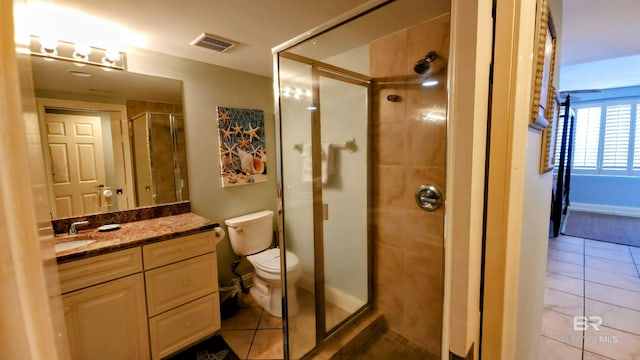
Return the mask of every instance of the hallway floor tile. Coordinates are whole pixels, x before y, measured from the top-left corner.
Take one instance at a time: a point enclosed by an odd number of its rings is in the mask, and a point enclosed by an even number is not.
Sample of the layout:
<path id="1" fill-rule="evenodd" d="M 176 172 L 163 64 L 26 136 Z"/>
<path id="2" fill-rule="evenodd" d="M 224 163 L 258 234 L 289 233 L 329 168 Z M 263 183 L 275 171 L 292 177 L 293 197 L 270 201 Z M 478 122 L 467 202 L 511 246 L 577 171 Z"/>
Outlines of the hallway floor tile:
<path id="1" fill-rule="evenodd" d="M 565 359 L 599 360 L 606 359 L 640 359 L 640 260 L 640 248 L 561 235 L 557 238 L 550 238 L 549 243 L 545 305 L 543 316 L 542 336 L 540 346 L 540 360 Z"/>

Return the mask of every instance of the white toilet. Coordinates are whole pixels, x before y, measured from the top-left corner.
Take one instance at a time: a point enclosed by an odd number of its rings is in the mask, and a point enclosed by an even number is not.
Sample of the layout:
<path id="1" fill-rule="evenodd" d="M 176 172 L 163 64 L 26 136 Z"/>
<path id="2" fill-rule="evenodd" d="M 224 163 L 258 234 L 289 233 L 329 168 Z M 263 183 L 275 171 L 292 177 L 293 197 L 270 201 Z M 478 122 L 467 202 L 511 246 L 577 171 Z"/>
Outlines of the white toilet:
<path id="1" fill-rule="evenodd" d="M 275 317 L 282 317 L 282 287 L 280 273 L 280 248 L 269 248 L 272 242 L 273 222 L 273 211 L 265 210 L 225 220 L 225 224 L 228 228 L 229 239 L 234 252 L 237 256 L 246 256 L 247 260 L 254 266 L 255 274 L 250 292 L 255 301 L 268 312 Z M 289 315 L 294 315 L 299 311 L 295 289 L 295 284 L 300 277 L 301 272 L 296 255 L 286 250 L 288 292 L 287 296 Z"/>

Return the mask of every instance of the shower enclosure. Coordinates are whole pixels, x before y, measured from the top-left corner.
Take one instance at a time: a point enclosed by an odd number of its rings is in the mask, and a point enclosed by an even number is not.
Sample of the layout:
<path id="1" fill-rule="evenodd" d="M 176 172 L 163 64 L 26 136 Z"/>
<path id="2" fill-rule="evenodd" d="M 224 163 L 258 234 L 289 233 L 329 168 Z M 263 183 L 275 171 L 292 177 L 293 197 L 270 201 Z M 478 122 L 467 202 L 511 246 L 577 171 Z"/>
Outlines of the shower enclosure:
<path id="1" fill-rule="evenodd" d="M 186 156 L 183 116 L 178 114 L 151 112 L 144 112 L 130 119 L 131 142 L 134 164 L 134 169 L 136 201 L 136 206 L 146 206 L 181 201 L 188 199 Z"/>
<path id="2" fill-rule="evenodd" d="M 297 255 L 303 273 L 296 285 L 286 283 L 283 302 L 287 305 L 287 293 L 296 290 L 299 305 L 296 313 L 285 313 L 285 353 L 287 358 L 296 359 L 307 357 L 317 348 L 337 338 L 357 320 L 374 317 L 386 324 L 385 334 L 392 334 L 395 344 L 408 347 L 420 358 L 439 357 L 441 352 L 443 299 L 445 162 L 447 103 L 446 73 L 449 43 L 449 2 L 398 1 L 370 1 L 361 7 L 274 49 L 279 162 L 278 171 L 282 210 L 279 241 L 282 252 L 282 268 L 286 268 L 285 248 Z"/>

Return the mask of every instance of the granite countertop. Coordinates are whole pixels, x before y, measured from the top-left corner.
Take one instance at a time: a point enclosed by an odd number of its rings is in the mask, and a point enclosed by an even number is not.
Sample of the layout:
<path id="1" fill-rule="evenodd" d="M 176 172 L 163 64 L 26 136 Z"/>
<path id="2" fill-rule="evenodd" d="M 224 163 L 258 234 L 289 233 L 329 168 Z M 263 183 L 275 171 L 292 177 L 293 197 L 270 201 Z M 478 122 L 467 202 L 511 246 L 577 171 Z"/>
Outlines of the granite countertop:
<path id="1" fill-rule="evenodd" d="M 101 232 L 96 229 L 81 230 L 75 235 L 58 235 L 54 237 L 55 243 L 77 240 L 90 239 L 95 241 L 87 245 L 63 251 L 56 252 L 57 263 L 60 263 L 141 245 L 166 240 L 174 237 L 192 234 L 212 229 L 219 225 L 215 222 L 192 213 L 182 214 L 120 224 L 120 229 L 111 231 Z"/>

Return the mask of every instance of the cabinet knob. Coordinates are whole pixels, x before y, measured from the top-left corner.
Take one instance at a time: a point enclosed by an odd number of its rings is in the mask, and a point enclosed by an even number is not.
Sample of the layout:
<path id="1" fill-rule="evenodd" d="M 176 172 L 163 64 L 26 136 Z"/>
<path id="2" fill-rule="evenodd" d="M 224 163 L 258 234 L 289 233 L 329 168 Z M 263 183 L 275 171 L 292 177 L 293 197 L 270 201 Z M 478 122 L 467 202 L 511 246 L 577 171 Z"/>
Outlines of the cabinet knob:
<path id="1" fill-rule="evenodd" d="M 185 328 L 187 328 L 187 329 L 191 327 L 191 323 L 189 322 L 188 321 L 185 325 L 184 324 Z"/>
<path id="2" fill-rule="evenodd" d="M 182 283 L 185 287 L 186 286 L 190 284 L 190 280 L 186 279 L 185 280 L 184 279 Z"/>

